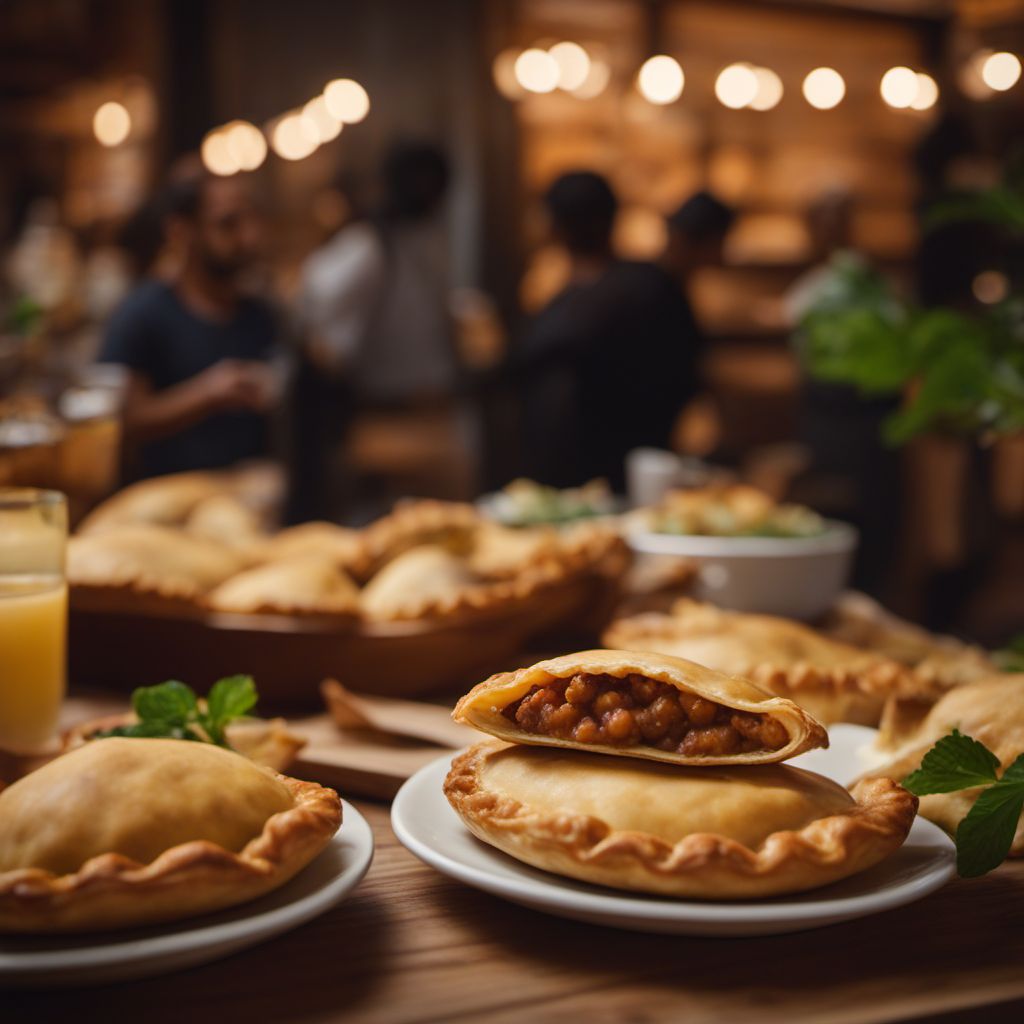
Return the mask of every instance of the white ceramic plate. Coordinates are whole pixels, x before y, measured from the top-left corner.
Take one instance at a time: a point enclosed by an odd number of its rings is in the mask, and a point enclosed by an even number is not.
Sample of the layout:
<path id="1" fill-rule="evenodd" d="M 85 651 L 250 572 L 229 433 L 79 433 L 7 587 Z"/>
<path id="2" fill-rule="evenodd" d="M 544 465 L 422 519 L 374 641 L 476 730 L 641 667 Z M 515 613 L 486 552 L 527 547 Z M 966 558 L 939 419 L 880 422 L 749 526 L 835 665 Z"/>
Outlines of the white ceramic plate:
<path id="1" fill-rule="evenodd" d="M 362 880 L 372 860 L 374 844 L 370 825 L 347 801 L 343 806 L 343 825 L 328 847 L 308 866 L 284 887 L 258 900 L 211 915 L 150 928 L 79 936 L 0 936 L 0 988 L 96 984 L 160 974 L 212 961 L 297 927 L 336 905 Z"/>
<path id="2" fill-rule="evenodd" d="M 953 843 L 938 827 L 918 817 L 903 848 L 889 859 L 865 873 L 804 895 L 740 903 L 682 901 L 628 894 L 563 878 L 530 867 L 473 838 L 446 801 L 441 789 L 451 758 L 446 755 L 422 769 L 403 786 L 392 805 L 392 826 L 400 841 L 415 855 L 444 874 L 485 891 L 544 912 L 603 925 L 643 931 L 706 936 L 749 936 L 790 932 L 823 926 L 891 909 L 922 898 L 945 884 L 955 875 Z M 846 784 L 868 766 L 863 754 L 875 731 L 860 726 L 838 725 L 831 730 L 832 748 L 808 753 L 792 762 Z"/>

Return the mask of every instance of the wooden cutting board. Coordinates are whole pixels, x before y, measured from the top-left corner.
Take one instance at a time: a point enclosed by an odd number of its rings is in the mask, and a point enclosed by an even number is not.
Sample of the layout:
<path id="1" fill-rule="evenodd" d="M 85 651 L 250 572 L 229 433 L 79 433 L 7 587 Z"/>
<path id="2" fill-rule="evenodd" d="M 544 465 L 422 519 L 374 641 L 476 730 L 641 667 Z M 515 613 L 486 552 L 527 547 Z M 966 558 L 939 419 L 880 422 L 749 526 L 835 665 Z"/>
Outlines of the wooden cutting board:
<path id="1" fill-rule="evenodd" d="M 330 679 L 320 688 L 330 712 L 290 722 L 288 727 L 308 740 L 292 770 L 296 775 L 334 787 L 343 793 L 383 799 L 391 799 L 405 780 L 425 765 L 442 756 L 451 756 L 455 750 L 484 738 L 482 734 L 452 721 L 449 707 L 436 704 L 353 694 Z"/>

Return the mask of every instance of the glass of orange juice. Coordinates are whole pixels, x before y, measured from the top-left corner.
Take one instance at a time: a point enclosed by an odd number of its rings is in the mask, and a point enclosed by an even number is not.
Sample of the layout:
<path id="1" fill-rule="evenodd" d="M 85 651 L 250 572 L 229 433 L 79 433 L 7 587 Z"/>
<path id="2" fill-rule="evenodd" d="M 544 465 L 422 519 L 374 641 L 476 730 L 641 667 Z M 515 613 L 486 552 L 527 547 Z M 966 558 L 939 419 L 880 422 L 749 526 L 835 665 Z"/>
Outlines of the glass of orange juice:
<path id="1" fill-rule="evenodd" d="M 55 734 L 65 687 L 67 614 L 67 592 L 64 574 L 64 561 L 67 536 L 67 510 L 63 493 L 29 488 L 0 488 L 0 747 L 23 753 L 42 749 Z"/>

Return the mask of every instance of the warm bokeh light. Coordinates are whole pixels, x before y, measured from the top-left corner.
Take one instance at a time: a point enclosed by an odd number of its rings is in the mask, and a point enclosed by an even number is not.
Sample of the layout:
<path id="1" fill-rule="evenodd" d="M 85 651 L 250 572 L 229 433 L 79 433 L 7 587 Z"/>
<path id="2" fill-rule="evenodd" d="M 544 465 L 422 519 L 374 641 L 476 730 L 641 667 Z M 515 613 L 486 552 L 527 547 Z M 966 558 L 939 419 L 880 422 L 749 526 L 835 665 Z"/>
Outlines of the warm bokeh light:
<path id="1" fill-rule="evenodd" d="M 765 111 L 773 109 L 781 100 L 784 93 L 783 84 L 778 74 L 769 68 L 758 67 L 753 69 L 757 82 L 757 89 L 755 95 L 748 105 L 753 109 L 759 111 Z"/>
<path id="2" fill-rule="evenodd" d="M 531 48 L 522 52 L 515 61 L 514 68 L 516 79 L 523 88 L 530 92 L 542 94 L 552 92 L 559 85 L 560 71 L 557 62 L 547 51 L 536 48 Z"/>
<path id="3" fill-rule="evenodd" d="M 321 95 L 311 100 L 303 107 L 302 114 L 303 119 L 315 135 L 318 143 L 325 143 L 337 138 L 343 127 L 343 123 L 332 115 L 328 109 L 326 99 Z"/>
<path id="4" fill-rule="evenodd" d="M 918 72 L 917 77 L 918 88 L 916 96 L 911 105 L 912 109 L 919 111 L 927 110 L 934 106 L 939 96 L 939 88 L 933 77 L 926 73 Z"/>
<path id="5" fill-rule="evenodd" d="M 846 90 L 845 82 L 839 72 L 829 67 L 819 67 L 808 73 L 803 82 L 802 90 L 805 98 L 809 104 L 817 109 L 826 110 L 836 107 L 844 98 Z"/>
<path id="6" fill-rule="evenodd" d="M 562 89 L 570 92 L 581 87 L 586 80 L 590 71 L 591 61 L 587 51 L 579 44 L 569 41 L 564 41 L 554 45 L 548 51 L 558 67 L 559 73 L 558 86 Z"/>
<path id="7" fill-rule="evenodd" d="M 337 79 L 330 82 L 324 89 L 323 94 L 327 109 L 335 120 L 348 124 L 360 123 L 370 111 L 370 99 L 365 89 L 357 82 L 351 79 Z"/>
<path id="8" fill-rule="evenodd" d="M 271 145 L 277 155 L 284 159 L 292 161 L 300 160 L 312 154 L 317 147 L 317 142 L 301 114 L 293 112 L 282 117 L 273 128 L 271 135 Z"/>
<path id="9" fill-rule="evenodd" d="M 891 107 L 898 109 L 910 108 L 917 96 L 919 89 L 919 83 L 916 73 L 910 68 L 903 66 L 889 68 L 882 77 L 880 84 L 880 92 L 885 103 Z"/>
<path id="10" fill-rule="evenodd" d="M 663 105 L 670 104 L 678 99 L 684 88 L 685 78 L 682 68 L 675 59 L 667 55 L 651 56 L 641 67 L 638 76 L 638 86 L 641 93 L 652 104 Z"/>
<path id="11" fill-rule="evenodd" d="M 228 176 L 238 173 L 242 168 L 229 143 L 227 129 L 219 128 L 208 132 L 201 143 L 200 154 L 203 165 L 211 173 L 218 176 Z"/>
<path id="12" fill-rule="evenodd" d="M 1006 91 L 1013 87 L 1021 77 L 1022 67 L 1020 59 L 1013 53 L 1003 51 L 990 54 L 985 60 L 981 68 L 981 76 L 985 84 L 995 91 Z"/>
<path id="13" fill-rule="evenodd" d="M 237 120 L 226 125 L 223 131 L 229 148 L 240 170 L 253 171 L 263 164 L 267 154 L 267 142 L 262 132 L 253 124 L 244 120 Z"/>
<path id="14" fill-rule="evenodd" d="M 598 58 L 591 58 L 590 69 L 586 80 L 578 87 L 572 91 L 573 96 L 583 99 L 592 99 L 601 94 L 607 86 L 611 77 L 611 67 L 607 62 Z"/>
<path id="15" fill-rule="evenodd" d="M 749 105 L 757 95 L 759 83 L 754 69 L 748 64 L 737 63 L 727 66 L 718 74 L 715 84 L 715 94 L 719 101 L 725 106 L 731 109 L 740 109 Z"/>
<path id="16" fill-rule="evenodd" d="M 985 304 L 995 304 L 1004 300 L 1009 292 L 1009 281 L 1005 274 L 996 270 L 985 270 L 976 275 L 972 282 L 972 292 L 977 300 Z"/>
<path id="17" fill-rule="evenodd" d="M 513 100 L 521 99 L 525 93 L 517 80 L 515 70 L 515 63 L 520 51 L 514 48 L 509 48 L 496 55 L 492 67 L 492 73 L 495 84 L 498 90 L 506 99 Z"/>
<path id="18" fill-rule="evenodd" d="M 129 112 L 123 104 L 113 101 L 104 102 L 96 111 L 93 120 L 93 131 L 96 138 L 104 147 L 116 147 L 126 140 L 131 130 L 131 118 Z"/>

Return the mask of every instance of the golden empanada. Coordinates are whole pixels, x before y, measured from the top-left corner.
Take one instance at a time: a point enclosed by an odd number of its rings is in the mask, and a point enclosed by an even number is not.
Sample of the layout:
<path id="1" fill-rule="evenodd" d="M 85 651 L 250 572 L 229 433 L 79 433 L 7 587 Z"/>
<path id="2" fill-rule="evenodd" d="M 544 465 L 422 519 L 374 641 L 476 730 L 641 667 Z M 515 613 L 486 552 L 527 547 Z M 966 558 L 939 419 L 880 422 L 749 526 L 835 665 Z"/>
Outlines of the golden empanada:
<path id="1" fill-rule="evenodd" d="M 390 619 L 415 618 L 456 606 L 463 592 L 480 581 L 465 561 L 442 548 L 430 544 L 407 550 L 389 563 L 375 575 L 363 589 L 360 600 L 363 612 L 371 618 Z"/>
<path id="2" fill-rule="evenodd" d="M 126 589 L 139 594 L 150 594 L 168 598 L 195 599 L 242 569 L 247 561 L 242 554 L 223 545 L 163 526 L 142 523 L 120 526 L 99 533 L 72 537 L 68 543 L 67 576 L 71 585 L 110 589 Z"/>
<path id="3" fill-rule="evenodd" d="M 304 555 L 315 555 L 330 559 L 343 568 L 356 560 L 360 551 L 359 531 L 340 526 L 327 521 L 312 521 L 284 529 L 264 542 L 261 549 L 261 557 L 268 562 Z"/>
<path id="4" fill-rule="evenodd" d="M 876 652 L 914 669 L 915 677 L 924 684 L 932 684 L 930 692 L 935 700 L 947 688 L 997 673 L 997 666 L 982 648 L 970 645 L 950 636 L 935 635 L 922 628 L 895 616 L 865 594 L 850 591 L 842 595 L 823 623 L 822 630 L 829 637 L 865 650 Z"/>
<path id="5" fill-rule="evenodd" d="M 0 932 L 31 932 L 93 930 L 172 920 L 249 901 L 285 883 L 324 848 L 341 823 L 341 804 L 333 791 L 261 768 L 237 754 L 207 743 L 165 739 L 108 738 L 91 741 L 52 761 L 0 793 Z"/>
<path id="6" fill-rule="evenodd" d="M 320 614 L 356 614 L 359 606 L 359 591 L 350 578 L 329 559 L 322 556 L 304 555 L 272 562 L 244 571 L 224 581 L 206 597 L 204 603 L 213 610 L 243 613 Z"/>
<path id="7" fill-rule="evenodd" d="M 234 496 L 224 493 L 205 498 L 192 510 L 185 523 L 185 529 L 189 534 L 229 546 L 233 548 L 253 548 L 265 538 L 258 515 Z"/>
<path id="8" fill-rule="evenodd" d="M 744 679 L 724 675 L 681 658 L 620 650 L 595 650 L 566 655 L 513 672 L 499 673 L 476 686 L 458 702 L 453 714 L 455 720 L 507 741 L 587 750 L 685 764 L 760 764 L 782 761 L 810 749 L 829 745 L 825 728 L 794 702 L 772 695 Z"/>
<path id="9" fill-rule="evenodd" d="M 182 525 L 200 502 L 208 498 L 223 494 L 226 489 L 224 475 L 213 472 L 198 471 L 152 478 L 129 485 L 95 508 L 79 525 L 77 532 L 82 535 L 104 532 L 112 528 L 131 524 Z"/>
<path id="10" fill-rule="evenodd" d="M 543 527 L 529 528 L 512 528 L 491 522 L 485 522 L 475 531 L 469 561 L 474 572 L 490 578 L 505 578 L 513 576 L 547 558 L 557 558 L 559 554 L 558 534 L 552 529 Z"/>
<path id="11" fill-rule="evenodd" d="M 513 746 L 492 741 L 474 746 L 456 758 L 443 787 L 449 802 L 475 836 L 508 854 L 538 868 L 596 884 L 675 897 L 726 900 L 759 898 L 814 889 L 872 867 L 902 845 L 914 820 L 917 799 L 887 778 L 863 783 L 851 793 L 822 776 L 787 766 L 688 768 L 571 751 Z"/>
<path id="12" fill-rule="evenodd" d="M 826 724 L 840 721 L 877 725 L 888 696 L 917 691 L 919 682 L 908 668 L 887 657 L 829 639 L 804 624 L 778 617 L 736 612 L 686 599 L 676 602 L 670 614 L 647 613 L 613 623 L 602 637 L 608 646 L 672 654 L 729 674 L 748 678 L 772 692 L 794 700 Z"/>
<path id="13" fill-rule="evenodd" d="M 867 778 L 888 777 L 901 781 L 920 766 L 924 756 L 936 742 L 954 729 L 981 742 L 995 754 L 1003 771 L 1024 751 L 1024 674 L 1003 674 L 981 679 L 952 689 L 928 710 L 912 708 L 920 713 L 899 719 L 899 725 L 885 721 L 878 740 L 882 750 L 900 744 L 889 762 L 867 774 Z M 980 790 L 972 789 L 923 796 L 920 801 L 920 813 L 952 834 L 976 801 Z M 1017 828 L 1010 856 L 1024 856 L 1024 817 Z"/>

